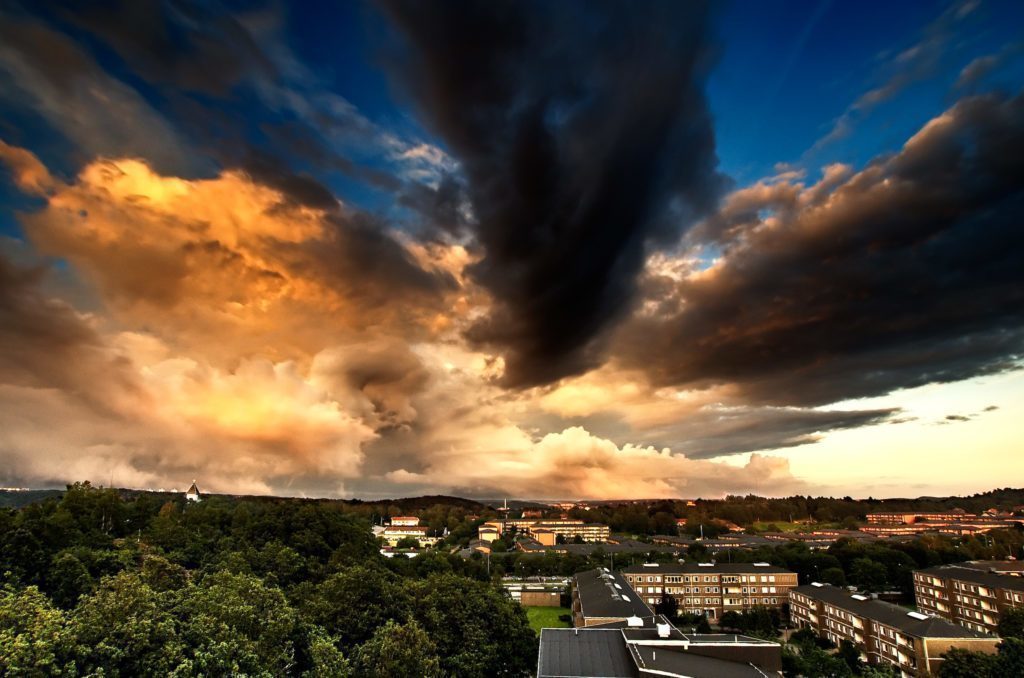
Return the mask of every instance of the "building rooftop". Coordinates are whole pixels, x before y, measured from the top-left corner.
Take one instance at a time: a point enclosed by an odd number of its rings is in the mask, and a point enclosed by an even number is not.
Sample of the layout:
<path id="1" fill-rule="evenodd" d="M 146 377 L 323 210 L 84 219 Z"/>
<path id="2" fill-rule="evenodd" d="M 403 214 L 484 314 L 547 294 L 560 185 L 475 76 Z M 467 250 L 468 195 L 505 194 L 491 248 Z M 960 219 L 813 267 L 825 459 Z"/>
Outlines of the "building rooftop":
<path id="1" fill-rule="evenodd" d="M 577 629 L 543 629 L 541 633 L 537 678 L 638 678 L 650 676 L 701 678 L 762 678 L 781 668 L 781 649 L 778 644 L 754 638 L 729 634 L 684 635 L 662 616 L 653 616 L 642 620 L 642 626 L 636 626 L 624 621 Z"/>
<path id="2" fill-rule="evenodd" d="M 541 631 L 540 648 L 538 655 L 538 678 L 565 678 L 576 677 L 599 678 L 635 678 L 638 674 L 629 652 L 618 629 L 582 629 L 554 629 L 548 628 Z"/>
<path id="3" fill-rule="evenodd" d="M 1024 592 L 1024 577 L 1007 574 L 999 574 L 964 563 L 932 567 L 916 571 L 922 574 L 944 578 L 953 578 L 992 588 L 1001 588 Z M 982 565 L 984 561 L 975 561 Z"/>
<path id="4" fill-rule="evenodd" d="M 783 568 L 765 563 L 707 563 L 685 562 L 683 563 L 659 563 L 635 565 L 622 569 L 623 573 L 633 574 L 654 573 L 687 574 L 714 573 L 741 574 L 757 573 L 774 574 L 793 574 L 792 572 Z"/>
<path id="5" fill-rule="evenodd" d="M 610 617 L 615 618 L 644 617 L 652 617 L 655 613 L 639 596 L 635 595 L 631 587 L 619 573 L 604 568 L 579 573 L 574 578 L 575 585 L 583 616 L 588 617 Z"/>
<path id="6" fill-rule="evenodd" d="M 827 603 L 861 617 L 895 628 L 908 635 L 923 638 L 992 638 L 986 634 L 979 633 L 937 617 L 909 611 L 905 608 L 826 584 L 815 583 L 796 587 L 792 591 Z"/>

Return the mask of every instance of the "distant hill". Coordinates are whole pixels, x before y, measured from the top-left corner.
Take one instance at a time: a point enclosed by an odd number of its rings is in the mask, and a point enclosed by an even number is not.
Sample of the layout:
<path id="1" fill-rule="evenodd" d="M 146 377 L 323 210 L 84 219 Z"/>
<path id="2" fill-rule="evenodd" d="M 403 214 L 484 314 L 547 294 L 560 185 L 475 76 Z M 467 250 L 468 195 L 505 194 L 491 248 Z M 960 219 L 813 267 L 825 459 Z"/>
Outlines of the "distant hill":
<path id="1" fill-rule="evenodd" d="M 21 508 L 29 504 L 47 499 L 51 497 L 58 497 L 63 494 L 64 490 L 52 489 L 40 489 L 38 490 L 0 490 L 0 508 Z"/>

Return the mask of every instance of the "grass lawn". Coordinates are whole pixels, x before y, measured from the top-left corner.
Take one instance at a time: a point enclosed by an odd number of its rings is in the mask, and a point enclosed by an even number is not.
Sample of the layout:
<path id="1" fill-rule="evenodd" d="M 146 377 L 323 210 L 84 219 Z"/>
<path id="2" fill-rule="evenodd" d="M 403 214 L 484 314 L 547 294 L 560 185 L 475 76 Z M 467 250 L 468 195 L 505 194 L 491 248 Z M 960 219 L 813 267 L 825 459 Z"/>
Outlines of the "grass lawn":
<path id="1" fill-rule="evenodd" d="M 571 614 L 571 610 L 563 607 L 529 606 L 524 606 L 531 626 L 539 636 L 541 628 L 565 628 L 570 627 L 570 623 L 558 620 L 560 615 Z"/>

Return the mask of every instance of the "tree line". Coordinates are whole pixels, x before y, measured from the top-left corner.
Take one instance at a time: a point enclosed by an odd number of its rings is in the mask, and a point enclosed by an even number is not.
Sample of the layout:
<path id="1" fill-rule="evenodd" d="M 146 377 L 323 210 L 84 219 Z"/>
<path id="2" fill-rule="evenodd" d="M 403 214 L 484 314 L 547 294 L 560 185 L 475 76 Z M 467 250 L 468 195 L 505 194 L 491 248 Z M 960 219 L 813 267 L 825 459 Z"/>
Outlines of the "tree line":
<path id="1" fill-rule="evenodd" d="M 340 503 L 295 500 L 263 500 L 210 497 L 197 504 L 141 492 L 127 499 L 118 492 L 81 483 L 70 486 L 63 495 L 14 510 L 0 509 L 0 676 L 92 675 L 411 676 L 528 676 L 536 663 L 537 644 L 522 608 L 490 581 L 484 564 L 437 552 L 411 560 L 382 558 L 367 519 Z"/>

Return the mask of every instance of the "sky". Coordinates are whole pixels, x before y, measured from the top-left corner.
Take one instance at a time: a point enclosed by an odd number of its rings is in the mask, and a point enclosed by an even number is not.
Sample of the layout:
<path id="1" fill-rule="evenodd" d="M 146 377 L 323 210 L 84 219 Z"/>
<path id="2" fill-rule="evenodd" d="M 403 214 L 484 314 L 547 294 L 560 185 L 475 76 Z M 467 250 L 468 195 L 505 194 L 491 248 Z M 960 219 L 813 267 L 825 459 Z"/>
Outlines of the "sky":
<path id="1" fill-rule="evenodd" d="M 127 0 L 120 2 L 5 2 L 0 14 L 0 485 L 46 487 L 82 480 L 127 487 L 182 490 L 195 478 L 205 492 L 375 498 L 427 494 L 558 499 L 820 495 L 874 497 L 964 494 L 1024 484 L 1024 91 L 1024 4 L 994 0 L 935 2 L 421 2 L 272 3 Z"/>

